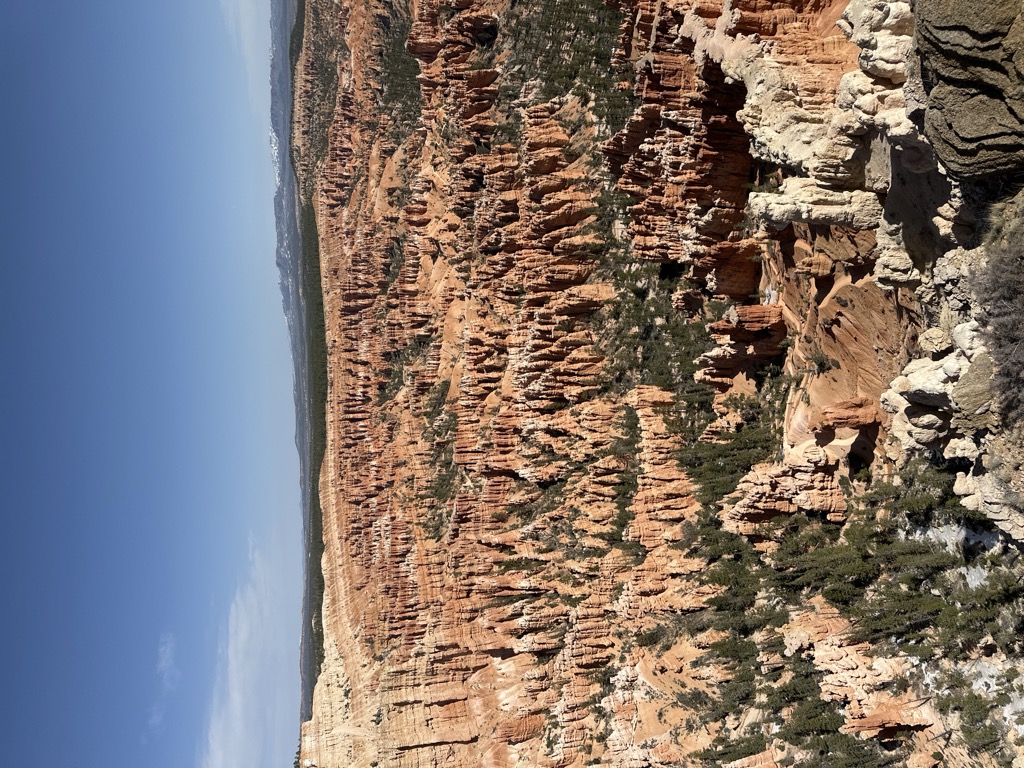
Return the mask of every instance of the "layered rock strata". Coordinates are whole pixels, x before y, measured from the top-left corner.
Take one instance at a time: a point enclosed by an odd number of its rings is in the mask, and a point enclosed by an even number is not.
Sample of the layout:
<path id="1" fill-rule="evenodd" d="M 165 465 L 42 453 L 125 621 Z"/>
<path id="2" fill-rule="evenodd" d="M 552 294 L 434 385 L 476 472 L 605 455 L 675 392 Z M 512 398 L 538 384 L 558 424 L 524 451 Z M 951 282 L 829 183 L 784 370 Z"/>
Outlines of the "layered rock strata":
<path id="1" fill-rule="evenodd" d="M 920 76 L 927 96 L 926 129 L 944 165 L 959 178 L 973 179 L 1020 170 L 1024 165 L 1024 28 L 1024 12 L 1018 3 L 1003 0 L 970 8 L 969 17 L 965 5 L 948 0 L 919 0 L 917 7 L 917 34 L 920 54 Z"/>

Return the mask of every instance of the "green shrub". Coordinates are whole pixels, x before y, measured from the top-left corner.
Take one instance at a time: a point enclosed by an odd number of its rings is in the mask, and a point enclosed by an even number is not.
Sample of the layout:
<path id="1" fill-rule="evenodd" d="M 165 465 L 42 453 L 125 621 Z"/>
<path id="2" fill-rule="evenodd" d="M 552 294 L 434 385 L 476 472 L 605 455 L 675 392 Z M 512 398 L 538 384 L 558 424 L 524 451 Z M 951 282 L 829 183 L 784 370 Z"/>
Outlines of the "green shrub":
<path id="1" fill-rule="evenodd" d="M 963 681 L 947 694 L 939 697 L 936 702 L 939 709 L 943 714 L 957 713 L 960 721 L 960 731 L 963 736 L 965 745 L 974 754 L 987 753 L 992 752 L 994 747 L 1000 744 L 1004 737 L 1003 730 L 989 717 L 994 704 L 966 687 L 966 681 Z M 1009 760 L 1004 764 L 1009 765 Z"/>
<path id="2" fill-rule="evenodd" d="M 319 492 L 319 477 L 326 450 L 326 419 L 317 415 L 326 413 L 328 382 L 326 336 L 321 283 L 319 241 L 314 209 L 309 202 L 303 202 L 300 211 L 300 231 L 302 250 L 301 272 L 303 285 L 306 358 L 304 407 L 309 416 L 309 433 L 304 466 L 304 505 L 308 512 L 308 527 L 306 532 L 304 592 L 305 618 L 304 625 L 310 627 L 312 652 L 308 656 L 307 679 L 313 681 L 317 679 L 325 657 L 323 624 L 321 615 L 325 586 L 321 560 L 324 552 L 323 515 Z M 308 693 L 312 697 L 312 685 Z"/>
<path id="3" fill-rule="evenodd" d="M 415 339 L 400 349 L 384 353 L 384 357 L 386 366 L 384 374 L 387 378 L 378 388 L 377 404 L 381 405 L 393 399 L 404 385 L 412 378 L 412 373 L 408 368 L 424 354 L 435 341 L 434 335 Z"/>
<path id="4" fill-rule="evenodd" d="M 384 28 L 384 47 L 381 53 L 382 85 L 382 109 L 390 118 L 394 141 L 398 144 L 410 133 L 419 117 L 422 109 L 422 100 L 418 81 L 419 63 L 405 48 L 411 27 L 411 18 L 397 4 L 392 7 L 392 13 L 382 21 Z"/>
<path id="5" fill-rule="evenodd" d="M 524 522 L 529 522 L 555 509 L 564 500 L 567 481 L 563 479 L 544 485 L 536 496 L 530 501 L 508 505 L 508 512 Z"/>
<path id="6" fill-rule="evenodd" d="M 767 741 L 762 733 L 754 733 L 732 741 L 721 738 L 715 739 L 710 747 L 695 754 L 696 758 L 704 761 L 708 764 L 716 766 L 730 763 L 762 752 L 767 749 Z"/>
<path id="7" fill-rule="evenodd" d="M 503 573 L 514 571 L 522 571 L 531 572 L 539 569 L 544 566 L 544 561 L 533 558 L 527 558 L 522 557 L 518 558 L 511 558 L 501 561 L 497 564 L 498 570 Z"/>
<path id="8" fill-rule="evenodd" d="M 698 484 L 697 498 L 704 505 L 710 507 L 716 505 L 735 491 L 740 481 L 755 464 L 766 461 L 776 452 L 778 436 L 776 425 L 768 421 L 759 421 L 745 425 L 735 432 L 722 435 L 717 442 L 694 441 L 679 452 L 679 462 L 693 481 Z"/>
<path id="9" fill-rule="evenodd" d="M 1024 223 L 1015 208 L 1008 208 L 1001 228 L 995 232 L 987 247 L 988 259 L 984 266 L 975 272 L 974 279 L 977 295 L 983 299 L 985 312 L 986 345 L 990 351 L 996 367 L 993 385 L 1004 424 L 1012 428 L 1024 421 L 1024 388 L 1020 385 L 1024 377 L 1024 246 Z"/>
<path id="10" fill-rule="evenodd" d="M 665 626 L 658 625 L 648 630 L 641 631 L 635 634 L 634 640 L 637 646 L 642 647 L 649 647 L 660 643 L 665 637 L 667 633 Z"/>
<path id="11" fill-rule="evenodd" d="M 618 425 L 621 434 L 613 441 L 609 450 L 610 454 L 623 460 L 626 465 L 619 476 L 619 481 L 615 487 L 614 503 L 618 512 L 613 524 L 614 540 L 621 541 L 623 532 L 633 516 L 629 510 L 638 487 L 639 464 L 638 451 L 640 435 L 639 418 L 635 410 L 627 405 L 623 405 L 623 414 Z"/>
<path id="12" fill-rule="evenodd" d="M 840 366 L 839 362 L 833 358 L 828 357 L 820 348 L 815 347 L 808 355 L 808 361 L 814 374 L 821 375 Z"/>
<path id="13" fill-rule="evenodd" d="M 798 768 L 885 768 L 889 766 L 905 765 L 905 755 L 901 750 L 890 754 L 883 754 L 874 743 L 863 741 L 847 734 L 836 732 L 830 732 L 807 738 L 803 746 L 813 752 L 814 756 L 798 763 Z"/>
<path id="14" fill-rule="evenodd" d="M 600 0 L 517 0 L 500 23 L 499 41 L 509 53 L 503 64 L 505 79 L 516 86 L 513 91 L 518 94 L 522 85 L 532 81 L 540 85 L 534 97 L 543 101 L 573 92 L 581 96 L 585 103 L 593 97 L 596 116 L 606 125 L 606 136 L 621 129 L 632 110 L 634 98 L 631 90 L 622 91 L 615 86 L 619 80 L 631 78 L 631 69 L 613 66 L 612 57 L 618 42 L 618 35 L 622 14 L 616 5 L 606 4 Z"/>

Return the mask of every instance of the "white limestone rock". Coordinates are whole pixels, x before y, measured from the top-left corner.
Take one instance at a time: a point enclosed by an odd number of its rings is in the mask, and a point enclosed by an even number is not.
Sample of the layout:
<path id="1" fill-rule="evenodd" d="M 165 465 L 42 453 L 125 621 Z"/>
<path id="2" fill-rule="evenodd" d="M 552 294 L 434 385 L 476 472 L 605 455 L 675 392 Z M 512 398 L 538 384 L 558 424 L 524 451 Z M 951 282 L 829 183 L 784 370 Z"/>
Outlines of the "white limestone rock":
<path id="1" fill-rule="evenodd" d="M 911 53 L 914 22 L 910 4 L 906 2 L 886 2 L 882 0 L 851 0 L 838 24 L 850 40 L 862 48 L 859 58 L 859 64 L 864 71 L 897 84 L 902 84 L 907 78 L 907 62 Z"/>
<path id="2" fill-rule="evenodd" d="M 822 188 L 813 179 L 791 178 L 784 182 L 778 193 L 755 193 L 750 195 L 748 204 L 752 214 L 773 228 L 781 229 L 793 222 L 811 223 L 841 226 L 860 230 L 876 228 L 882 213 L 882 208 L 876 193 L 859 190 L 839 190 Z"/>

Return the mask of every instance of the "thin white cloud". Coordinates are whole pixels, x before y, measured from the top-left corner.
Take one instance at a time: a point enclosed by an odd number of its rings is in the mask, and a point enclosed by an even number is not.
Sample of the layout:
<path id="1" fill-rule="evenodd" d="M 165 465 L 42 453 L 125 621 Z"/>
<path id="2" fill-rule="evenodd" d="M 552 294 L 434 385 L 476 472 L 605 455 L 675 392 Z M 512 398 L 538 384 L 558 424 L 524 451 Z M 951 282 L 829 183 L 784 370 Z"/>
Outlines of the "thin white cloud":
<path id="1" fill-rule="evenodd" d="M 282 764 L 293 751 L 298 735 L 297 664 L 294 658 L 298 632 L 293 602 L 288 600 L 284 579 L 274 573 L 277 569 L 254 545 L 250 538 L 249 572 L 247 581 L 237 590 L 229 612 L 226 631 L 221 643 L 206 741 L 201 747 L 198 765 L 202 768 L 252 768 Z"/>
<path id="2" fill-rule="evenodd" d="M 157 672 L 163 688 L 170 691 L 176 688 L 180 680 L 180 672 L 175 661 L 176 640 L 173 634 L 165 631 L 161 636 L 158 648 L 158 655 Z"/>
<path id="3" fill-rule="evenodd" d="M 156 731 L 162 726 L 168 698 L 177 687 L 180 681 L 181 674 L 175 660 L 176 642 L 174 635 L 166 631 L 161 634 L 158 646 L 156 673 L 159 680 L 159 687 L 157 697 L 150 709 L 148 726 L 151 731 Z"/>
<path id="4" fill-rule="evenodd" d="M 246 73 L 250 101 L 255 111 L 261 114 L 269 109 L 270 13 L 270 4 L 268 0 L 220 0 L 226 25 L 242 57 Z"/>

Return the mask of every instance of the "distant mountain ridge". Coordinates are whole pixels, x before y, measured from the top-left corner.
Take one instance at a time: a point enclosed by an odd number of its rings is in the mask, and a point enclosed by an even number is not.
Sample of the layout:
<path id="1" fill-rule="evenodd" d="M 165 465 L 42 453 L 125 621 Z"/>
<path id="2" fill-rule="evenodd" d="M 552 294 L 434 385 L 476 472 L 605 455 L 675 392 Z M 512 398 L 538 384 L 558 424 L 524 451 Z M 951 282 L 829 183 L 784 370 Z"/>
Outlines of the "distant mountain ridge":
<path id="1" fill-rule="evenodd" d="M 291 161 L 290 144 L 292 105 L 292 65 L 290 55 L 290 42 L 298 7 L 296 0 L 271 0 L 271 141 L 277 186 L 274 201 L 277 230 L 276 262 L 279 270 L 283 310 L 287 320 L 291 342 L 293 365 L 293 387 L 296 415 L 295 441 L 299 455 L 300 475 L 299 479 L 305 547 L 309 547 L 310 450 L 309 439 L 311 417 L 308 397 L 305 298 L 303 294 L 301 237 L 299 230 L 299 203 L 294 171 Z M 304 589 L 300 659 L 302 682 L 300 718 L 304 720 L 310 717 L 313 679 L 310 675 L 312 644 L 309 616 L 308 589 Z"/>

